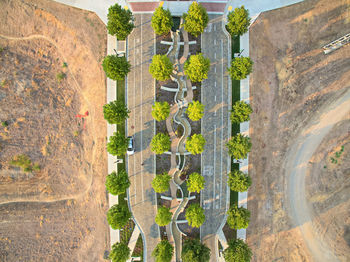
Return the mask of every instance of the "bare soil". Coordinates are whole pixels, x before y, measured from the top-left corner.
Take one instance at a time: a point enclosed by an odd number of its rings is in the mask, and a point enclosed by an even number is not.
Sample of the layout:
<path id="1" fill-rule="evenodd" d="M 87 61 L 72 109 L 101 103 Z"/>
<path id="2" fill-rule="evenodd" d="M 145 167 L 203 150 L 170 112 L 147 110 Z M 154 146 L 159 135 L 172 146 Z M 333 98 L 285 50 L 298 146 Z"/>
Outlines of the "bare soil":
<path id="1" fill-rule="evenodd" d="M 253 251 L 253 261 L 313 261 L 312 257 L 301 233 L 299 226 L 295 226 L 288 214 L 288 204 L 290 200 L 286 194 L 287 179 L 283 165 L 287 160 L 286 153 L 299 135 L 304 133 L 309 122 L 327 112 L 330 103 L 344 94 L 350 87 L 350 44 L 328 55 L 324 55 L 322 46 L 348 33 L 350 19 L 348 10 L 349 1 L 310 0 L 284 8 L 262 13 L 250 29 L 250 56 L 254 62 L 253 71 L 250 78 L 250 102 L 253 108 L 250 124 L 250 134 L 253 146 L 249 158 L 249 170 L 253 183 L 248 192 L 248 208 L 251 212 L 251 221 L 247 231 L 247 240 Z M 310 161 L 306 181 L 306 192 L 308 204 L 312 208 L 313 216 L 312 224 L 319 236 L 340 261 L 350 261 L 349 234 L 349 207 L 350 203 L 349 184 L 349 116 L 335 127 L 323 141 Z M 329 161 L 340 149 L 344 145 L 344 151 L 335 165 Z"/>
<path id="2" fill-rule="evenodd" d="M 62 5 L 52 1 L 39 0 L 23 1 L 0 1 L 0 46 L 4 49 L 0 54 L 0 121 L 7 121 L 8 127 L 0 127 L 0 219 L 4 222 L 0 226 L 0 261 L 103 261 L 103 252 L 109 248 L 109 229 L 105 216 L 108 204 L 104 183 L 107 172 L 105 142 L 106 144 L 106 124 L 103 118 L 102 107 L 106 100 L 106 80 L 100 65 L 103 57 L 106 53 L 106 27 L 94 13 Z M 41 167 L 41 171 L 25 172 L 9 164 L 10 160 L 18 154 L 24 154 Z M 57 76 L 60 72 L 65 74 L 61 81 Z M 75 117 L 87 113 L 84 118 Z"/>

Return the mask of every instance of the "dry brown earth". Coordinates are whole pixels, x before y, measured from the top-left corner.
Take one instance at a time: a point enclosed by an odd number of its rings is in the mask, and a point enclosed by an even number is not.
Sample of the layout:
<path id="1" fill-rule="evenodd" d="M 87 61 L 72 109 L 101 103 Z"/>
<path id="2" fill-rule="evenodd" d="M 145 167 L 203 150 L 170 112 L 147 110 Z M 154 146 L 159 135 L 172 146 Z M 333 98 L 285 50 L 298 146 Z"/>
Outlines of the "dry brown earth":
<path id="1" fill-rule="evenodd" d="M 253 147 L 250 156 L 250 173 L 254 182 L 249 191 L 248 208 L 251 212 L 251 221 L 247 231 L 247 240 L 253 251 L 253 261 L 314 261 L 299 227 L 291 217 L 287 189 L 288 180 L 284 164 L 289 161 L 286 154 L 298 137 L 305 132 L 309 124 L 316 121 L 329 111 L 329 105 L 345 94 L 350 87 L 350 44 L 328 55 L 323 55 L 322 46 L 348 33 L 350 22 L 350 1 L 346 0 L 326 1 L 311 0 L 284 8 L 262 13 L 250 29 L 250 55 L 255 63 L 250 80 L 251 103 L 254 111 L 251 117 L 250 130 Z M 312 215 L 312 227 L 315 234 L 340 261 L 350 261 L 349 219 L 350 201 L 349 185 L 350 187 L 349 148 L 350 133 L 349 128 L 349 113 L 325 137 L 308 163 L 305 184 L 306 199 Z M 330 163 L 330 158 L 344 145 L 344 151 L 336 164 Z"/>
<path id="2" fill-rule="evenodd" d="M 3 49 L 0 56 L 0 119 L 9 123 L 8 127 L 0 127 L 0 257 L 0 261 L 103 261 L 103 254 L 109 247 L 109 229 L 105 216 L 108 206 L 104 182 L 107 171 L 105 146 L 106 140 L 106 126 L 101 109 L 106 100 L 105 77 L 100 65 L 102 58 L 106 53 L 106 30 L 104 25 L 95 14 L 49 1 L 40 0 L 0 1 L 0 45 Z M 40 171 L 26 173 L 9 165 L 9 161 L 17 154 L 26 154 L 34 162 L 42 166 Z M 90 114 L 83 120 L 75 116 L 87 112 Z M 67 76 L 61 81 L 56 78 L 61 71 Z M 65 61 L 67 67 L 62 66 Z"/>

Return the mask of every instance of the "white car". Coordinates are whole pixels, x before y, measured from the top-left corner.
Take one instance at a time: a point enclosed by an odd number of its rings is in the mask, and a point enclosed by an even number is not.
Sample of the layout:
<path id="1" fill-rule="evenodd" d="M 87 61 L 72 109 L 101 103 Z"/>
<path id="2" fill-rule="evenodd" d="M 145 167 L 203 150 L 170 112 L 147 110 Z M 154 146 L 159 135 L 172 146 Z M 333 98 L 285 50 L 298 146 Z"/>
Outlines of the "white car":
<path id="1" fill-rule="evenodd" d="M 134 140 L 133 136 L 129 136 L 127 137 L 128 139 L 128 143 L 127 154 L 129 155 L 133 155 L 135 151 L 134 150 Z"/>

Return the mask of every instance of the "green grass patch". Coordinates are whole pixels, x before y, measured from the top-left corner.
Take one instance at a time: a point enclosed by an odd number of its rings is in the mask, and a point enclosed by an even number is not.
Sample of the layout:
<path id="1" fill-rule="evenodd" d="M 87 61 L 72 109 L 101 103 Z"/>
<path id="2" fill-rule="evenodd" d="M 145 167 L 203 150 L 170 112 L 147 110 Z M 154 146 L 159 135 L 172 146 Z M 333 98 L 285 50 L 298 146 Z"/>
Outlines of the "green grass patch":
<path id="1" fill-rule="evenodd" d="M 141 234 L 140 234 L 136 243 L 135 248 L 132 254 L 132 257 L 141 257 L 141 261 L 143 261 L 143 242 Z"/>
<path id="2" fill-rule="evenodd" d="M 183 182 L 180 186 L 183 191 L 184 197 L 188 197 L 188 195 L 187 182 L 185 182 L 187 181 Z"/>
<path id="3" fill-rule="evenodd" d="M 27 155 L 21 154 L 16 156 L 10 161 L 10 165 L 14 166 L 19 167 L 25 172 L 27 172 L 40 171 L 40 167 L 39 164 L 35 163 L 32 163 L 30 159 Z"/>
<path id="4" fill-rule="evenodd" d="M 131 220 L 129 220 L 127 224 L 120 230 L 120 242 L 125 242 L 123 243 L 128 244 L 130 239 L 135 226 L 134 222 Z"/>

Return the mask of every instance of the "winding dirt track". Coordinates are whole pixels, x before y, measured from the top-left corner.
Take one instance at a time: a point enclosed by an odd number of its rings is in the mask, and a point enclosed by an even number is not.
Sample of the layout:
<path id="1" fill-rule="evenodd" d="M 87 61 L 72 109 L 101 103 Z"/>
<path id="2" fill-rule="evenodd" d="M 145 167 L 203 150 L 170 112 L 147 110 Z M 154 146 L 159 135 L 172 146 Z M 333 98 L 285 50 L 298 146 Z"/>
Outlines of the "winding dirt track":
<path id="1" fill-rule="evenodd" d="M 350 89 L 342 96 L 333 102 L 324 110 L 319 119 L 315 119 L 311 125 L 299 136 L 294 144 L 288 152 L 284 165 L 287 177 L 287 191 L 286 196 L 289 214 L 295 226 L 300 228 L 300 231 L 313 257 L 313 260 L 319 262 L 339 261 L 332 251 L 313 228 L 312 222 L 313 216 L 306 199 L 305 188 L 305 177 L 307 169 L 307 164 L 325 136 L 329 133 L 333 126 L 343 118 L 346 114 L 350 112 Z"/>
<path id="2" fill-rule="evenodd" d="M 24 198 L 18 198 L 12 201 L 11 200 L 7 201 L 1 201 L 0 205 L 5 204 L 17 202 L 34 202 L 47 203 L 66 200 L 79 198 L 85 195 L 90 190 L 92 183 L 92 175 L 90 174 L 84 188 L 75 194 L 72 194 L 56 196 L 51 199 L 44 199 L 46 200 L 36 198 L 32 198 L 28 197 Z M 68 61 L 64 54 L 57 45 L 54 40 L 44 35 L 36 34 L 31 35 L 22 37 L 14 37 L 1 34 L 0 33 L 0 37 L 8 40 L 17 41 L 40 39 L 46 40 L 56 48 L 63 61 Z M 70 68 L 68 68 L 69 75 L 73 78 L 75 85 L 73 86 L 74 90 L 80 94 L 83 98 L 88 106 L 89 110 L 89 114 L 91 115 L 91 119 L 93 119 L 95 115 L 95 111 L 86 97 L 84 97 L 82 90 L 78 82 L 75 77 Z M 92 120 L 89 124 L 91 125 L 92 133 L 95 140 L 95 130 L 94 123 Z M 96 158 L 95 155 L 96 148 L 92 152 L 92 159 Z M 93 165 L 91 165 L 90 170 L 93 171 Z"/>

